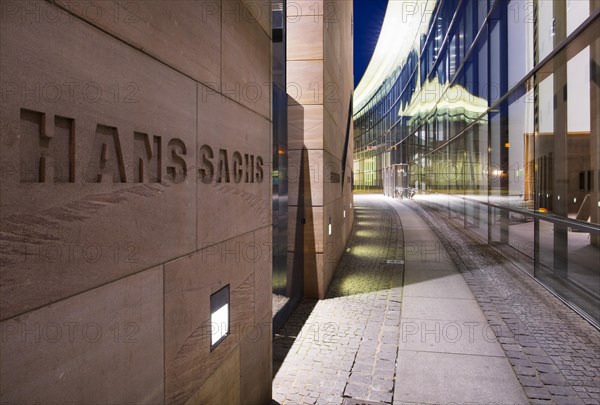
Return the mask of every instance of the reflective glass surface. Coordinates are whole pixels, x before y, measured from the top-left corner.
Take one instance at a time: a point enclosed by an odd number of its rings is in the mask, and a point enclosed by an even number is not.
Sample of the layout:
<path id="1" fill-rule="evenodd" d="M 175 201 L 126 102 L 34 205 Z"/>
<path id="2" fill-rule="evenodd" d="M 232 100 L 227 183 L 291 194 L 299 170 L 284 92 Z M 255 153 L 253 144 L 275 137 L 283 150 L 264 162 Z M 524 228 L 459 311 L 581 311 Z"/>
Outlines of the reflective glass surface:
<path id="1" fill-rule="evenodd" d="M 392 10 L 404 21 L 405 33 L 393 39 L 379 38 L 378 46 L 387 46 L 392 59 L 372 61 L 387 66 L 379 76 L 373 68 L 356 90 L 354 115 L 355 153 L 355 189 L 380 191 L 390 196 L 400 197 L 413 193 L 448 211 L 449 218 L 519 262 L 524 269 L 596 322 L 600 322 L 600 38 L 600 2 L 596 0 L 551 1 L 547 0 L 439 0 L 431 2 L 417 2 L 416 8 L 388 10 L 382 36 Z"/>

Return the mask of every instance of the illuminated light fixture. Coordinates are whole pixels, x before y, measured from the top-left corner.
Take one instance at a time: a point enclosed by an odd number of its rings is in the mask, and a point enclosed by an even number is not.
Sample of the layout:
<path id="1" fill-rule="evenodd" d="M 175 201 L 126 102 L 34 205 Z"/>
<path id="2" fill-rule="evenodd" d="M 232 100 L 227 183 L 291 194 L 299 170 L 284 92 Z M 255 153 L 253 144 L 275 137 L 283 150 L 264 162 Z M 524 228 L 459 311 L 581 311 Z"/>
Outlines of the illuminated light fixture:
<path id="1" fill-rule="evenodd" d="M 328 233 L 329 236 L 331 236 L 332 232 L 332 228 L 331 217 L 329 217 Z"/>
<path id="2" fill-rule="evenodd" d="M 549 194 L 546 194 L 546 198 L 550 197 L 549 196 Z"/>
<path id="3" fill-rule="evenodd" d="M 575 197 L 573 200 L 574 204 L 575 203 L 577 202 L 577 198 Z"/>
<path id="4" fill-rule="evenodd" d="M 229 318 L 230 316 L 229 311 L 230 289 L 228 284 L 210 296 L 211 328 L 211 344 L 210 349 L 211 351 L 229 335 Z"/>
<path id="5" fill-rule="evenodd" d="M 344 208 L 343 213 L 343 218 L 346 218 L 346 211 Z"/>
<path id="6" fill-rule="evenodd" d="M 279 156 L 280 155 L 286 154 L 285 153 L 283 150 L 279 149 L 278 152 Z"/>
<path id="7" fill-rule="evenodd" d="M 508 142 L 506 143 L 505 144 L 505 148 L 510 148 L 510 143 Z"/>
<path id="8" fill-rule="evenodd" d="M 560 200 L 560 195 L 558 195 L 557 198 L 557 200 Z"/>

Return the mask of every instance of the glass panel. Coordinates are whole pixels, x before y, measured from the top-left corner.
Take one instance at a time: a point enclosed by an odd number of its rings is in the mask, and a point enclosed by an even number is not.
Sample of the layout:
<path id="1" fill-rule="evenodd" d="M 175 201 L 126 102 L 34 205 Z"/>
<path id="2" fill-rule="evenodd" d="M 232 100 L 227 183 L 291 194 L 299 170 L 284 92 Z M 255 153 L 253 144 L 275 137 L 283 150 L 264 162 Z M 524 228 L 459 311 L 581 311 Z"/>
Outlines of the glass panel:
<path id="1" fill-rule="evenodd" d="M 510 213 L 509 232 L 509 246 L 514 249 L 509 257 L 514 261 L 520 264 L 522 269 L 527 271 L 531 276 L 533 273 L 534 247 L 535 249 L 534 241 L 535 223 L 533 217 L 524 214 L 512 212 Z"/>
<path id="2" fill-rule="evenodd" d="M 554 45 L 555 25 L 553 7 L 553 0 L 540 0 L 538 3 L 538 32 L 539 54 L 539 61 L 543 60 L 553 49 Z"/>
<path id="3" fill-rule="evenodd" d="M 568 297 L 587 312 L 591 313 L 596 319 L 600 319 L 600 270 L 598 265 L 600 262 L 600 249 L 596 246 L 590 243 L 591 236 L 589 232 L 584 232 L 573 227 L 569 229 L 568 238 L 568 266 L 567 279 L 569 283 L 569 288 Z M 561 291 L 561 295 L 566 293 Z"/>
<path id="4" fill-rule="evenodd" d="M 565 227 L 561 225 L 553 225 L 545 221 L 540 221 L 540 265 L 537 266 L 535 274 L 537 278 L 547 286 L 556 292 L 564 299 L 576 305 L 593 318 L 600 319 L 600 288 L 598 263 L 600 263 L 600 249 L 590 243 L 591 234 L 598 235 L 598 232 L 587 232 L 577 227 Z M 564 235 L 567 248 L 563 249 L 560 242 L 557 242 L 557 234 Z"/>
<path id="5" fill-rule="evenodd" d="M 539 264 L 536 268 L 535 277 L 541 277 L 553 273 L 554 265 L 554 227 L 552 223 L 538 219 L 539 233 Z"/>
<path id="6" fill-rule="evenodd" d="M 590 14 L 590 0 L 567 0 L 567 35 L 571 34 Z"/>
<path id="7" fill-rule="evenodd" d="M 477 202 L 465 201 L 466 227 L 475 233 L 481 240 L 487 241 L 488 234 L 487 219 L 487 206 L 484 205 Z"/>
<path id="8" fill-rule="evenodd" d="M 508 70 L 508 80 L 510 88 L 515 85 L 534 67 L 534 47 L 533 0 L 512 0 L 508 7 L 508 19 L 507 24 L 509 57 Z"/>
<path id="9" fill-rule="evenodd" d="M 398 184 L 419 189 L 429 203 L 448 213 L 450 219 L 464 226 L 531 272 L 535 259 L 536 276 L 553 283 L 556 293 L 584 308 L 590 308 L 600 294 L 600 275 L 597 271 L 600 224 L 600 71 L 600 20 L 582 29 L 582 25 L 600 2 L 587 0 L 501 0 L 459 1 L 430 2 L 435 8 L 415 39 L 415 48 L 401 58 L 403 65 L 396 67 L 357 118 L 355 143 L 361 184 L 380 185 L 383 176 L 389 190 Z M 553 60 L 543 65 L 538 65 L 551 55 Z M 576 286 L 586 284 L 590 292 Z M 458 3 L 462 7 L 453 19 Z"/>

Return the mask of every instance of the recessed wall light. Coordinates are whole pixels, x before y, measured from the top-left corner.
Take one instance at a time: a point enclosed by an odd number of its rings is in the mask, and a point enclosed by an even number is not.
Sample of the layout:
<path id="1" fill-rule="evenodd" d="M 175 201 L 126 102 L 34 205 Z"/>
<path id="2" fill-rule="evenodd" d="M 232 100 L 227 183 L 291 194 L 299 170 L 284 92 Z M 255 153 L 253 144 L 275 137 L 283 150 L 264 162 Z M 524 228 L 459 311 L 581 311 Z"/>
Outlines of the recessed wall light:
<path id="1" fill-rule="evenodd" d="M 230 288 L 228 284 L 210 296 L 211 328 L 211 345 L 210 349 L 211 351 L 229 335 L 229 314 Z"/>

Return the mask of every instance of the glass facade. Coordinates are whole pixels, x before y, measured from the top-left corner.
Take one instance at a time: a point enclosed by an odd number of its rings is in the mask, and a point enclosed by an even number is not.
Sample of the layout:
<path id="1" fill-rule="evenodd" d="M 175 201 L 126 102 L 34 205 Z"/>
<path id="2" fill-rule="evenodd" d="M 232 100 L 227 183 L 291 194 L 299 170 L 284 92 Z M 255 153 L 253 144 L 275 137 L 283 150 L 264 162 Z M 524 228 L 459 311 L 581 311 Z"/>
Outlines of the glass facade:
<path id="1" fill-rule="evenodd" d="M 354 109 L 354 187 L 359 190 L 380 190 L 389 196 L 404 197 L 410 195 L 448 213 L 450 218 L 502 252 L 517 259 L 520 266 L 592 321 L 600 325 L 600 89 L 600 0 L 439 0 L 415 2 L 410 9 L 405 2 L 390 2 L 382 31 L 395 12 L 406 28 L 407 32 L 396 31 L 397 38 L 379 38 L 378 46 L 394 47 L 389 60 L 372 60 L 371 64 L 391 66 L 381 74 L 367 74 L 356 90 Z"/>

